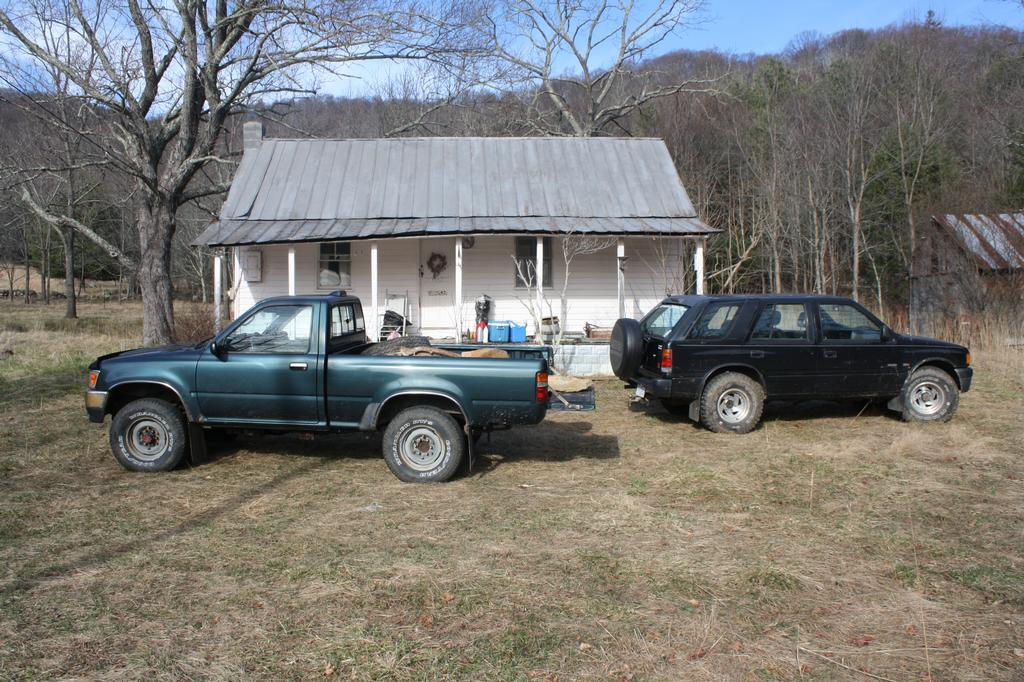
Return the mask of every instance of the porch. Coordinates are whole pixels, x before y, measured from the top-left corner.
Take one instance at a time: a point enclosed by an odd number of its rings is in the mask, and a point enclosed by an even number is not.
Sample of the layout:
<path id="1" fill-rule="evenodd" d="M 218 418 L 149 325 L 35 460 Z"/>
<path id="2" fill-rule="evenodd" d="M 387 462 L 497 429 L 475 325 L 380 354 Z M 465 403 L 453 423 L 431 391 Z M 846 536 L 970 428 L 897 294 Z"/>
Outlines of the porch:
<path id="1" fill-rule="evenodd" d="M 620 317 L 637 317 L 653 307 L 667 292 L 704 291 L 703 237 L 611 237 L 599 243 L 595 251 L 574 256 L 566 268 L 565 241 L 574 237 L 555 235 L 474 235 L 238 246 L 230 250 L 232 272 L 231 315 L 236 316 L 258 301 L 271 296 L 323 293 L 341 288 L 362 298 L 369 334 L 376 339 L 385 310 L 406 311 L 414 332 L 435 338 L 460 338 L 475 326 L 474 301 L 483 294 L 492 299 L 490 320 L 508 320 L 527 325 L 527 335 L 535 336 L 538 317 L 558 316 L 565 332 L 583 333 L 585 324 L 607 327 Z M 214 299 L 222 302 L 226 253 L 217 250 L 214 265 Z"/>

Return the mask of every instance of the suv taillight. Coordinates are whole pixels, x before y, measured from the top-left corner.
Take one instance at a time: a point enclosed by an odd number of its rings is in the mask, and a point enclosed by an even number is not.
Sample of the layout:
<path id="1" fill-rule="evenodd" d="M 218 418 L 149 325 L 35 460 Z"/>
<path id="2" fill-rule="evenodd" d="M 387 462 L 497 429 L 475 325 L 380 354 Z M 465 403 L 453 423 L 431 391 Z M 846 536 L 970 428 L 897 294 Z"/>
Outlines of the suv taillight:
<path id="1" fill-rule="evenodd" d="M 673 363 L 672 356 L 672 349 L 666 348 L 661 351 L 660 368 L 663 373 L 671 373 Z"/>
<path id="2" fill-rule="evenodd" d="M 536 400 L 540 403 L 546 403 L 548 400 L 548 374 L 545 372 L 538 372 L 536 375 Z"/>

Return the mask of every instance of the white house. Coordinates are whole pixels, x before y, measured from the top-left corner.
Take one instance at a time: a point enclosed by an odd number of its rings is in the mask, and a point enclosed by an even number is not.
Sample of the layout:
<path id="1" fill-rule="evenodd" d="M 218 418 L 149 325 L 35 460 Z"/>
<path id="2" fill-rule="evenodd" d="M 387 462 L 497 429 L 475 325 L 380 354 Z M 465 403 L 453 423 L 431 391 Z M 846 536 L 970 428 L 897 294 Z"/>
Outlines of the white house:
<path id="1" fill-rule="evenodd" d="M 532 335 L 538 316 L 559 315 L 564 330 L 581 333 L 586 323 L 609 327 L 620 315 L 640 316 L 668 292 L 679 293 L 687 276 L 703 289 L 703 244 L 705 236 L 716 231 L 699 221 L 662 140 L 623 138 L 420 138 L 331 140 L 263 139 L 261 123 L 246 123 L 244 155 L 219 218 L 195 242 L 213 247 L 230 247 L 234 276 L 233 316 L 269 296 L 348 290 L 362 298 L 371 336 L 378 329 L 385 309 L 406 310 L 416 332 L 439 338 L 458 337 L 475 323 L 474 300 L 484 294 L 494 299 L 490 319 L 526 323 Z M 562 316 L 561 304 L 567 269 L 565 253 L 584 244 L 590 248 L 570 261 L 566 290 L 567 314 Z M 214 273 L 221 270 L 219 249 Z"/>

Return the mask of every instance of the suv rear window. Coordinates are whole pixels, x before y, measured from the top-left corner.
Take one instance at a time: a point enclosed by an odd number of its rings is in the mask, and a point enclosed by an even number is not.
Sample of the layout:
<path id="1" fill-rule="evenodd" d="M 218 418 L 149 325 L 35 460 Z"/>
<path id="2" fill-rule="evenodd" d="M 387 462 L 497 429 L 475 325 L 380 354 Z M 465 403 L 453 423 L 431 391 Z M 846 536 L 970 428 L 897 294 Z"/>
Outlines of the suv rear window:
<path id="1" fill-rule="evenodd" d="M 689 334 L 689 338 L 703 340 L 718 339 L 726 336 L 730 329 L 740 307 L 739 303 L 712 303 L 705 309 L 697 323 Z"/>
<path id="2" fill-rule="evenodd" d="M 688 308 L 680 304 L 661 304 L 650 313 L 641 323 L 641 328 L 645 335 L 666 337 L 684 315 Z"/>

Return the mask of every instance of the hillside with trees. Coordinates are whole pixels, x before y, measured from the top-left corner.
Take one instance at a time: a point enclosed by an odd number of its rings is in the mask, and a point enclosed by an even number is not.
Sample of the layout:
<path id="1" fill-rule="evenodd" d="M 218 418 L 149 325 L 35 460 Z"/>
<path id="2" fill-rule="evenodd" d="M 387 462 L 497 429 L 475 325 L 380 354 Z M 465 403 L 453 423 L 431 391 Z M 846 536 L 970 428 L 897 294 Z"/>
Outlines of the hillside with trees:
<path id="1" fill-rule="evenodd" d="M 558 74 L 544 50 L 534 59 L 501 52 L 502 36 L 464 16 L 444 15 L 464 31 L 461 47 L 423 44 L 417 24 L 362 26 L 367 33 L 388 30 L 387 42 L 396 52 L 420 50 L 437 58 L 415 63 L 362 98 L 336 98 L 293 92 L 278 79 L 261 94 L 208 109 L 217 92 L 193 84 L 190 96 L 205 101 L 193 114 L 193 148 L 169 148 L 141 163 L 125 145 L 127 125 L 156 115 L 85 103 L 74 88 L 32 87 L 9 73 L 0 100 L 0 168 L 0 261 L 29 264 L 55 278 L 67 273 L 68 247 L 74 245 L 79 275 L 119 279 L 126 294 L 157 287 L 137 225 L 154 206 L 143 187 L 168 181 L 169 163 L 182 171 L 173 177 L 174 229 L 154 236 L 169 252 L 170 276 L 177 297 L 209 297 L 209 257 L 187 245 L 216 213 L 240 153 L 242 120 L 261 118 L 270 137 L 323 137 L 557 135 L 611 135 L 663 137 L 703 220 L 723 231 L 708 246 L 711 291 L 747 292 L 800 291 L 849 295 L 877 308 L 905 306 L 915 238 L 932 213 L 1008 211 L 1024 209 L 1024 42 L 1021 31 L 998 26 L 946 27 L 934 18 L 875 31 L 849 30 L 830 36 L 800 35 L 779 55 L 749 55 L 680 51 L 654 56 L 663 37 L 678 30 L 693 6 L 685 3 L 610 66 L 594 71 L 586 53 Z M 147 340 L 158 340 L 170 323 L 160 318 Z M 567 49 L 556 33 L 546 44 L 550 53 Z M 354 60 L 368 56 L 370 49 L 361 43 L 351 46 Z M 48 83 L 64 81 L 59 72 Z"/>

